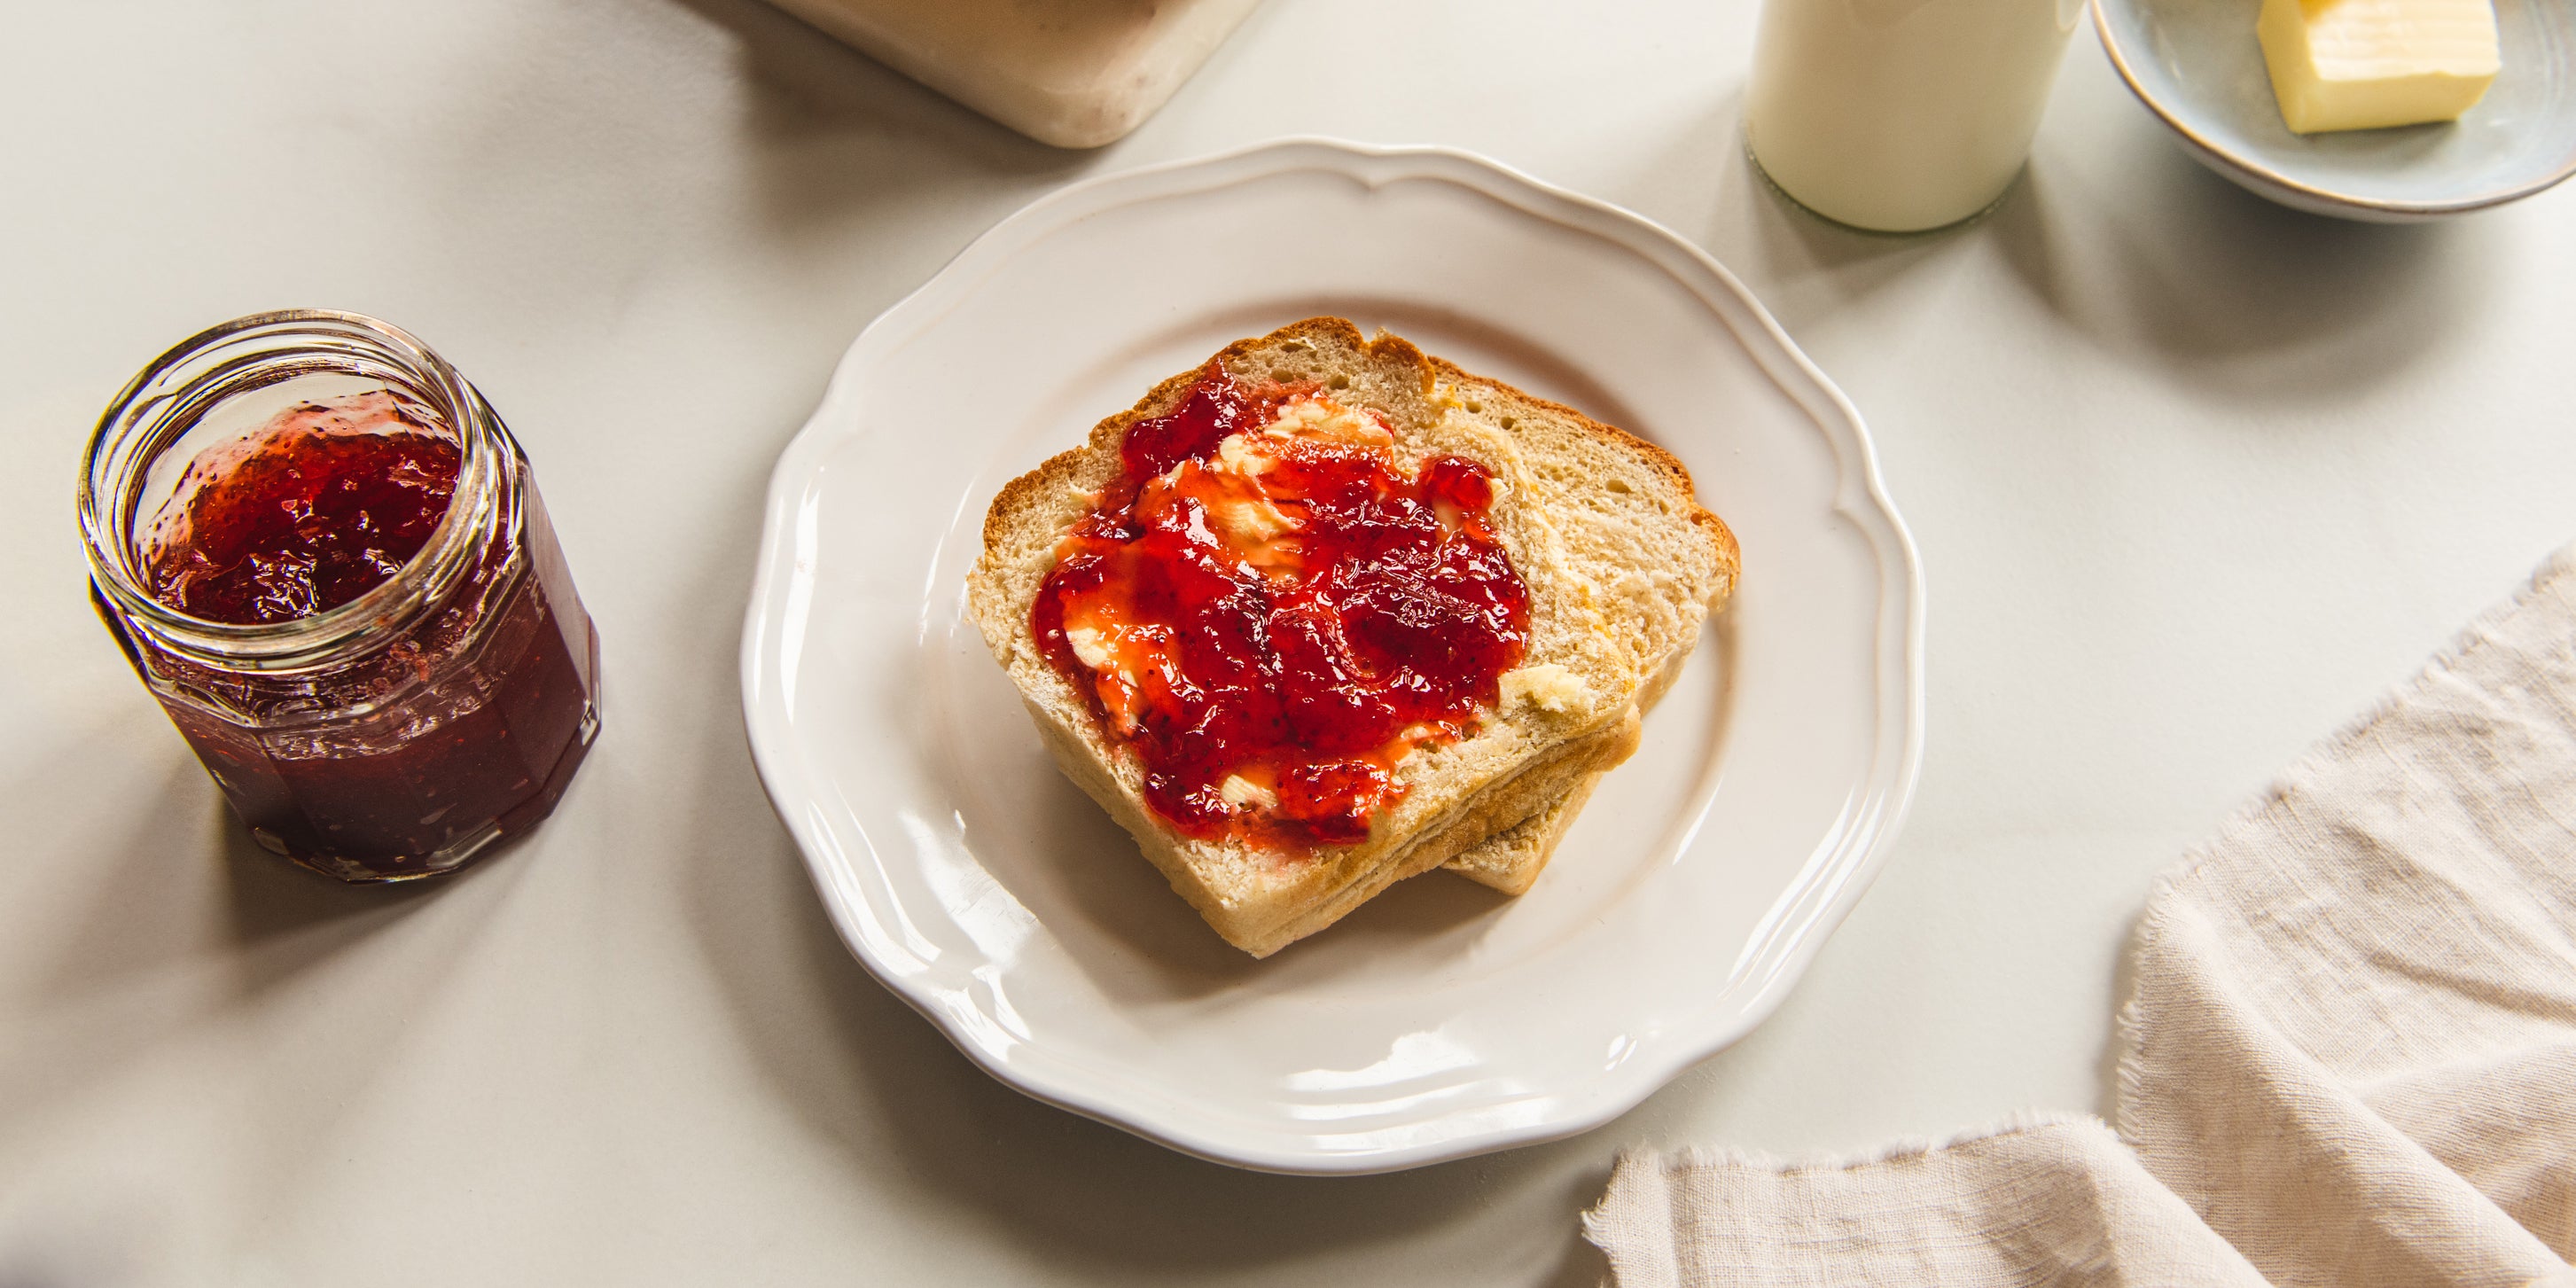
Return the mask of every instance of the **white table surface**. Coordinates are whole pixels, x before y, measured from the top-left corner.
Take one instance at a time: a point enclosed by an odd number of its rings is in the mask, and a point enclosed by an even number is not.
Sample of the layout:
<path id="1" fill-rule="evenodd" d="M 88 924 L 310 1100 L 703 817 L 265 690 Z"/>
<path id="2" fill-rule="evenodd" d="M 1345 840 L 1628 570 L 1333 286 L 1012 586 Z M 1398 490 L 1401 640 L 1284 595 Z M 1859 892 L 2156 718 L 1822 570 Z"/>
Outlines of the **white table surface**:
<path id="1" fill-rule="evenodd" d="M 1066 155 L 1006 135 L 752 0 L 162 0 L 18 7 L 0 40 L 0 480 L 0 811 L 0 1284 L 1591 1284 L 1602 1268 L 1576 1229 L 1622 1147 L 1697 1142 L 1797 1153 L 1949 1132 L 2028 1107 L 2099 1110 L 2121 943 L 2151 876 L 2576 532 L 2576 187 L 2439 227 L 2343 226 L 2265 206 L 2188 162 L 2079 33 L 2025 182 L 1982 225 L 1913 241 L 1829 229 L 1776 200 L 1741 160 L 1737 119 L 1753 4 L 1636 0 L 1615 23 L 1545 0 L 1270 0 L 1154 122 L 1103 153 Z M 746 759 L 734 660 L 764 478 L 853 334 L 996 218 L 1073 176 L 1302 132 L 1465 146 L 1661 219 L 1732 266 L 1866 413 L 1930 579 L 1929 741 L 1913 820 L 1881 878 L 1774 1020 L 1614 1124 L 1571 1141 L 1389 1177 L 1335 1181 L 1256 1176 L 1193 1161 L 1026 1099 L 979 1073 L 857 966 L 833 935 Z M 605 647 L 606 732 L 557 815 L 525 845 L 441 888 L 344 890 L 256 852 L 89 613 L 70 504 L 76 454 L 100 407 L 143 361 L 202 324 L 298 304 L 367 310 L 417 331 L 477 379 L 527 444 Z"/>

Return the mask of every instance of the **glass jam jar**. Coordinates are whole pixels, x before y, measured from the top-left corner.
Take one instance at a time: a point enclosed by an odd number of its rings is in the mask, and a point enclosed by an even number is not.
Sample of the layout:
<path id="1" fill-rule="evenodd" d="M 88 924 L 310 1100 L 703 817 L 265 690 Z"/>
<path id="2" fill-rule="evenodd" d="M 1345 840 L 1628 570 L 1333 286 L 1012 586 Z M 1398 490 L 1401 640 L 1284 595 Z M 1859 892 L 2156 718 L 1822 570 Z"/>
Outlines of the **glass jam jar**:
<path id="1" fill-rule="evenodd" d="M 533 827 L 557 802 L 597 733 L 598 647 L 521 450 L 476 389 L 422 342 L 395 327 L 357 314 L 303 310 L 253 315 L 214 327 L 178 345 L 141 372 L 106 411 L 89 446 L 77 497 L 98 611 L 139 674 L 260 843 L 308 868 L 352 882 L 402 881 L 456 870 L 497 839 Z M 249 522 L 286 506 L 306 536 L 374 549 L 376 535 L 327 532 L 333 500 L 293 492 L 370 483 L 331 475 L 324 454 L 369 431 L 434 451 L 453 482 L 441 515 L 415 504 L 417 551 L 345 603 L 307 595 L 319 611 L 267 604 L 271 620 L 215 620 L 172 605 L 173 542 L 224 513 Z M 287 492 L 229 512 L 195 498 L 245 478 Z M 263 563 L 261 585 L 281 584 Z"/>

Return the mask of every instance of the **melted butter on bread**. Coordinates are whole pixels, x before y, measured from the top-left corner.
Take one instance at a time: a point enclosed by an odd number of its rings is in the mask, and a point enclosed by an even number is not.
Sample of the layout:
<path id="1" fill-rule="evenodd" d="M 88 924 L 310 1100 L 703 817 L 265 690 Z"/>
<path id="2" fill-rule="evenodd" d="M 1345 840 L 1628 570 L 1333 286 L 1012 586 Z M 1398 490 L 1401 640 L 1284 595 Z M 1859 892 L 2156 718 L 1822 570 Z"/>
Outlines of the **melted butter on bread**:
<path id="1" fill-rule="evenodd" d="M 1524 703 L 1554 714 L 1582 711 L 1590 706 L 1591 691 L 1584 679 L 1568 667 L 1554 663 L 1542 663 L 1514 669 L 1503 674 L 1499 680 L 1500 706 L 1506 710 Z"/>
<path id="2" fill-rule="evenodd" d="M 1275 792 L 1238 774 L 1227 776 L 1220 787 L 1220 795 L 1227 805 L 1238 810 L 1248 808 L 1272 809 L 1277 807 L 1278 800 Z"/>

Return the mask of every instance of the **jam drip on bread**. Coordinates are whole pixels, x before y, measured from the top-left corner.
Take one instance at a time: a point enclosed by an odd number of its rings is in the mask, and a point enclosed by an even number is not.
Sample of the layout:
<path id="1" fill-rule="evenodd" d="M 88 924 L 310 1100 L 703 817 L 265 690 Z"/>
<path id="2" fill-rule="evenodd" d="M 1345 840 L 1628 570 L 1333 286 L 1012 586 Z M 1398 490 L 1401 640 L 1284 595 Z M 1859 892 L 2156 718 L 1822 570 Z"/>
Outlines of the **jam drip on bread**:
<path id="1" fill-rule="evenodd" d="M 1032 629 L 1048 662 L 1083 694 L 1109 737 L 1139 758 L 1148 805 L 1180 834 L 1294 853 L 1366 840 L 1375 817 L 1402 796 L 1392 769 L 1409 753 L 1463 738 L 1497 699 L 1499 681 L 1527 652 L 1528 591 L 1489 524 L 1494 484 L 1485 467 L 1454 455 L 1402 460 L 1387 426 L 1369 409 L 1344 407 L 1316 385 L 1242 386 L 1214 361 L 1171 413 L 1131 424 L 1122 445 L 1122 471 L 1065 537 L 1032 608 Z"/>

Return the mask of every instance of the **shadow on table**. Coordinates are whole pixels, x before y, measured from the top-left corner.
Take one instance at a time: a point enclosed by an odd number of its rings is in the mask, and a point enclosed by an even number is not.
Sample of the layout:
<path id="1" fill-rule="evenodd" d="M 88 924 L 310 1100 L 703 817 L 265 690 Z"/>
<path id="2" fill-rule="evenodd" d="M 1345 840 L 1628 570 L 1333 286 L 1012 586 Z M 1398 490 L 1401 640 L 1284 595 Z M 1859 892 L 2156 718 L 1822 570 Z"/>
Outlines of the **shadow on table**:
<path id="1" fill-rule="evenodd" d="M 1559 1191 L 1536 1205 L 1564 1214 L 1553 1228 L 1478 1231 L 1509 1250 L 1482 1244 L 1459 1260 L 1486 1281 L 1587 1288 L 1601 1281 L 1606 1263 L 1576 1232 L 1576 1212 L 1598 1198 L 1608 1178 L 1600 1169 L 1569 1165 L 1563 1147 L 1540 1147 L 1386 1176 L 1311 1179 L 1251 1173 L 1187 1157 L 1019 1094 L 985 1074 L 855 962 L 815 900 L 793 848 L 782 837 L 728 863 L 723 894 L 747 918 L 742 880 L 756 864 L 783 944 L 758 958 L 718 948 L 719 974 L 736 996 L 745 1036 L 791 1105 L 815 1131 L 876 1177 L 927 1190 L 946 1209 L 972 1214 L 989 1239 L 1012 1242 L 1074 1279 L 1120 1283 L 1334 1261 L 1367 1249 L 1420 1240 L 1446 1242 L 1513 1193 L 1549 1186 Z M 782 999 L 810 992 L 812 1007 Z"/>
<path id="2" fill-rule="evenodd" d="M 2234 401 L 2303 406 L 2358 404 L 2435 352 L 2474 309 L 2498 262 L 2472 216 L 2425 226 L 2368 225 L 2302 214 L 2256 197 L 2194 163 L 2143 116 L 2074 154 L 2050 136 L 1992 210 L 1963 224 L 1923 234 L 1885 235 L 1844 227 L 1807 211 L 1771 185 L 1743 147 L 1740 91 L 1665 146 L 1651 168 L 1680 172 L 1716 164 L 1712 214 L 1678 229 L 1741 274 L 1792 334 L 1807 334 L 1850 310 L 1891 308 L 1922 317 L 1944 317 L 1975 298 L 1943 292 L 1943 282 L 1958 267 L 1991 255 L 2058 321 L 2108 354 Z"/>
<path id="3" fill-rule="evenodd" d="M 690 831 L 674 848 L 696 856 L 686 871 L 688 918 L 746 1051 L 786 1107 L 866 1190 L 920 1191 L 925 1204 L 986 1242 L 1015 1248 L 1069 1280 L 1119 1284 L 1341 1263 L 1395 1245 L 1455 1248 L 1460 1279 L 1583 1288 L 1599 1283 L 1605 1263 L 1577 1234 L 1576 1212 L 1598 1198 L 1608 1178 L 1578 1143 L 1538 1147 L 1388 1176 L 1328 1180 L 1256 1174 L 1194 1159 L 1021 1095 L 984 1073 L 857 962 L 830 923 L 794 845 L 775 820 L 754 772 L 732 704 L 737 622 L 728 614 L 707 614 L 672 650 L 702 660 L 704 692 L 727 695 L 697 714 L 710 760 L 691 800 L 673 802 L 672 822 Z M 706 603 L 740 603 L 754 557 L 759 478 L 742 479 L 739 527 L 712 533 L 691 580 Z M 1548 1224 L 1509 1219 L 1535 1207 L 1562 1215 Z"/>
<path id="4" fill-rule="evenodd" d="M 312 967 L 435 898 L 458 878 L 395 885 L 353 886 L 303 869 L 257 845 L 193 760 L 175 754 L 163 790 L 156 799 L 131 802 L 137 825 L 129 845 L 88 860 L 113 871 L 97 883 L 109 895 L 80 919 L 57 960 L 48 986 L 77 992 L 108 985 L 200 953 L 238 959 L 241 996 L 256 995 Z M 480 860 L 478 869 L 507 863 L 508 843 Z"/>
<path id="5" fill-rule="evenodd" d="M 22 1123 L 43 1121 L 50 1105 L 90 1095 L 205 1034 L 233 1031 L 262 1033 L 268 1073 L 237 1107 L 252 1123 L 295 1122 L 296 1132 L 247 1130 L 261 1174 L 284 1175 L 300 1165 L 293 1151 L 323 1122 L 312 1105 L 354 1105 L 357 1089 L 386 1072 L 419 999 L 434 990 L 480 928 L 481 912 L 516 879 L 510 855 L 496 853 L 465 874 L 410 887 L 355 887 L 300 869 L 257 846 L 173 733 L 162 773 L 144 775 L 115 804 L 132 822 L 121 840 L 102 827 L 95 847 L 25 856 L 38 863 L 81 867 L 31 896 L 42 901 L 44 954 L 29 1008 L 15 1016 L 22 1041 L 0 1050 L 0 1096 Z M 50 786 L 99 768 L 92 760 L 133 746 L 122 738 L 71 746 L 44 782 Z M 443 900 L 450 910 L 468 882 L 481 886 L 459 916 L 422 917 Z M 304 1040 L 315 1031 L 330 1032 L 328 1045 Z"/>
<path id="6" fill-rule="evenodd" d="M 1774 185 L 1750 156 L 1742 128 L 1742 91 L 1739 86 L 1662 150 L 1649 169 L 1680 173 L 1714 169 L 1713 215 L 1677 229 L 1737 273 L 1792 334 L 1840 310 L 1859 306 L 1956 256 L 1962 229 L 1931 235 L 1888 235 L 1864 231 L 1830 221 L 1800 206 Z"/>
<path id="7" fill-rule="evenodd" d="M 2112 197 L 2086 191 L 2080 174 L 2040 156 L 1991 220 L 1990 236 L 2013 273 L 2055 317 L 2102 348 L 2233 401 L 2313 407 L 2358 403 L 2441 348 L 2445 336 L 2475 309 L 2487 263 L 2467 220 L 2408 226 L 2365 224 L 2297 212 L 2245 192 L 2161 141 L 2126 150 L 2133 163 L 2152 168 L 2144 181 L 2126 184 Z"/>
<path id="8" fill-rule="evenodd" d="M 354 885 L 312 872 L 258 846 L 230 810 L 218 803 L 214 831 L 219 835 L 226 913 L 218 938 L 236 960 L 237 991 L 244 998 L 263 994 L 330 960 L 423 907 L 473 872 L 393 885 Z M 508 863 L 507 843 L 477 858 L 479 871 Z"/>
<path id="9" fill-rule="evenodd" d="M 879 165 L 834 163 L 815 149 L 897 139 L 928 140 L 947 161 L 1020 185 L 1031 179 L 1070 175 L 1084 166 L 1092 153 L 1072 152 L 1037 143 L 983 117 L 840 42 L 764 0 L 675 0 L 735 39 L 747 81 L 755 88 L 747 128 L 764 150 L 796 154 L 815 164 L 763 167 L 770 208 L 789 217 L 845 213 L 855 206 L 905 194 L 887 189 Z"/>

